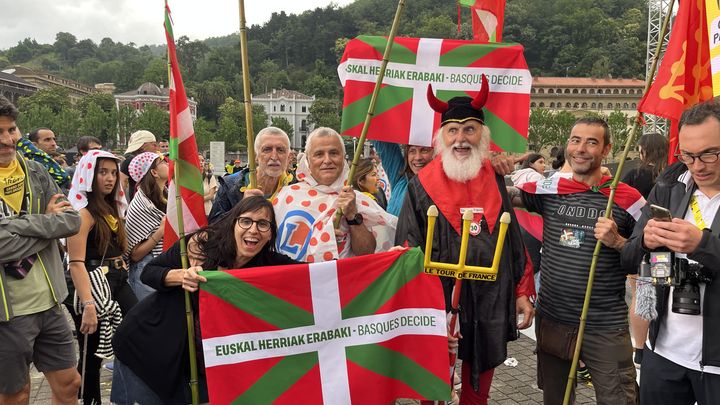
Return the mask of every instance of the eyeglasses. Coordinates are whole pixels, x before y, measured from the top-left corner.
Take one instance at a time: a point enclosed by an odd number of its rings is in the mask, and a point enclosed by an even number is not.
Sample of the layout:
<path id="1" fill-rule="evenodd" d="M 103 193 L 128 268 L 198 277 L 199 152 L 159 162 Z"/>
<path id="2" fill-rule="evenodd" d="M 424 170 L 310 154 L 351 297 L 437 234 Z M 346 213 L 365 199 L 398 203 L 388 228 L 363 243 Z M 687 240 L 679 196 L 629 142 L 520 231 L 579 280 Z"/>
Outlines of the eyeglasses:
<path id="1" fill-rule="evenodd" d="M 715 152 L 704 152 L 700 154 L 693 154 L 679 153 L 675 155 L 678 160 L 686 165 L 690 165 L 694 163 L 695 159 L 699 159 L 702 163 L 713 163 L 717 162 L 720 157 L 720 151 Z"/>
<path id="2" fill-rule="evenodd" d="M 257 230 L 261 232 L 265 232 L 269 231 L 272 225 L 270 221 L 264 220 L 263 219 L 256 221 L 246 217 L 239 217 L 235 220 L 240 226 L 241 228 L 245 229 L 249 229 L 252 227 L 253 223 L 257 225 Z"/>

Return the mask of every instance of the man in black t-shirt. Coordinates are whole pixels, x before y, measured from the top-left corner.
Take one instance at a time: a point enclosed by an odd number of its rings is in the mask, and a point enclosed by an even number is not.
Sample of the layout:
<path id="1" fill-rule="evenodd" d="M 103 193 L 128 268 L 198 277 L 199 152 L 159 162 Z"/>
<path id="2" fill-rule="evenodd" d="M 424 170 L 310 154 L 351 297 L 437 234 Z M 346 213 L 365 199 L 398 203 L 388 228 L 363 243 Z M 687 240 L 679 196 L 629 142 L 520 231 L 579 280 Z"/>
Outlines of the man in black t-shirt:
<path id="1" fill-rule="evenodd" d="M 600 165 L 611 149 L 609 129 L 605 121 L 598 118 L 584 118 L 577 121 L 572 129 L 566 148 L 566 158 L 573 170 L 573 179 L 551 178 L 510 190 L 515 205 L 540 213 L 543 218 L 543 258 L 541 266 L 541 281 L 537 304 L 536 331 L 538 338 L 538 386 L 543 389 L 544 404 L 549 405 L 562 405 L 568 377 L 594 249 L 598 239 L 603 245 L 600 250 L 581 354 L 581 358 L 589 369 L 592 376 L 598 404 L 635 404 L 637 396 L 631 343 L 627 320 L 628 309 L 624 300 L 626 275 L 636 269 L 623 269 L 620 260 L 620 251 L 631 233 L 645 201 L 636 190 L 622 183 L 618 188 L 611 219 L 604 218 L 611 179 L 602 175 Z"/>

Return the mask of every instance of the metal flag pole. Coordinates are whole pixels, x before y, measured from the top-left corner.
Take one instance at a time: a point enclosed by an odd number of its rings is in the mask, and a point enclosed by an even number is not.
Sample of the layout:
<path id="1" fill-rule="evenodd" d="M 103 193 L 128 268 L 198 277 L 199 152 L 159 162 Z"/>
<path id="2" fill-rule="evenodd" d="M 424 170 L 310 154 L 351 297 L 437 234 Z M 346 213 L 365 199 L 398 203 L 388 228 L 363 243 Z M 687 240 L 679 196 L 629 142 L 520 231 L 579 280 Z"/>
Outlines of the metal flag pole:
<path id="1" fill-rule="evenodd" d="M 363 150 L 368 130 L 375 112 L 375 108 L 379 92 L 381 88 L 392 49 L 399 24 L 400 18 L 405 5 L 405 0 L 399 0 L 387 41 L 382 61 L 374 89 L 370 101 L 367 113 L 360 136 L 357 142 L 358 147 L 356 147 L 353 159 L 348 176 L 347 183 L 350 184 L 355 173 L 357 165 Z M 342 213 L 338 208 L 334 220 L 334 227 L 338 230 Z"/>
<path id="2" fill-rule="evenodd" d="M 590 267 L 584 301 L 579 324 L 578 334 L 563 401 L 563 405 L 569 405 L 570 401 L 576 382 L 577 365 L 579 360 L 586 324 L 594 278 L 602 242 L 598 240 L 595 246 Z M 638 112 L 636 116 L 630 133 L 626 141 L 622 155 L 614 177 L 610 187 L 610 193 L 606 207 L 605 214 L 605 219 L 611 217 L 617 185 L 619 181 L 626 160 L 638 129 L 642 120 L 642 113 Z M 662 47 L 668 28 L 672 9 L 674 4 L 674 0 L 670 0 L 669 11 L 664 20 L 656 50 L 654 59 L 647 77 L 644 92 L 646 94 L 652 82 L 655 73 L 657 69 L 658 60 L 658 56 Z"/>
<path id="3" fill-rule="evenodd" d="M 254 144 L 254 136 L 252 110 L 249 65 L 249 61 L 247 47 L 248 47 L 244 0 L 239 0 L 240 39 L 242 71 L 243 77 L 244 100 L 247 144 L 249 179 L 248 188 L 255 188 L 257 184 L 256 173 L 256 166 Z"/>

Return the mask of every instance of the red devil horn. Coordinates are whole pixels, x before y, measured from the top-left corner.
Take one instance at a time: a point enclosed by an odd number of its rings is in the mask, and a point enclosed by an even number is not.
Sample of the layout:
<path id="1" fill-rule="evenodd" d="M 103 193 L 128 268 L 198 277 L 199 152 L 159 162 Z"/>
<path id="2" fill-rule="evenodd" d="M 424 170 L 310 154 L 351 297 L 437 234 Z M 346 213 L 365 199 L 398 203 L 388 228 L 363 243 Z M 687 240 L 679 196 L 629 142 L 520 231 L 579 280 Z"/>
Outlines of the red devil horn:
<path id="1" fill-rule="evenodd" d="M 489 84 L 486 76 L 482 73 L 482 86 L 479 92 L 475 97 L 471 103 L 471 106 L 476 109 L 479 110 L 484 106 L 487 100 L 489 93 Z"/>
<path id="2" fill-rule="evenodd" d="M 434 94 L 431 84 L 428 84 L 427 97 L 430 106 L 433 110 L 442 114 L 447 111 L 449 107 L 448 103 L 442 101 L 437 98 Z"/>

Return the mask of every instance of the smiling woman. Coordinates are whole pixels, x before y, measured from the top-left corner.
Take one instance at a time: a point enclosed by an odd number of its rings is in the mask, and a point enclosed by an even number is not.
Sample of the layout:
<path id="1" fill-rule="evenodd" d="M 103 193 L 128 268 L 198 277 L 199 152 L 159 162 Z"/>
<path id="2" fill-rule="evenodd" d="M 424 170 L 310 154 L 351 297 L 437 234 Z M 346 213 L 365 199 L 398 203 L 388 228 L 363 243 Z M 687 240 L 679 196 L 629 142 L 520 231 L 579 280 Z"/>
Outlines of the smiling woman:
<path id="1" fill-rule="evenodd" d="M 274 251 L 277 228 L 272 204 L 259 195 L 245 198 L 218 221 L 200 230 L 189 238 L 188 251 L 191 267 L 187 270 L 181 269 L 180 249 L 177 243 L 167 251 L 150 262 L 142 273 L 142 282 L 158 290 L 142 301 L 128 314 L 117 332 L 114 342 L 116 361 L 112 387 L 111 402 L 118 404 L 186 404 L 190 402 L 189 379 L 189 365 L 184 310 L 183 289 L 194 292 L 205 278 L 197 273 L 201 270 L 218 270 L 293 264 L 298 262 Z M 197 346 L 201 402 L 209 402 L 202 358 L 202 348 Z M 196 322 L 195 343 L 200 346 L 200 329 Z M 197 294 L 192 294 L 194 312 L 197 320 Z"/>

